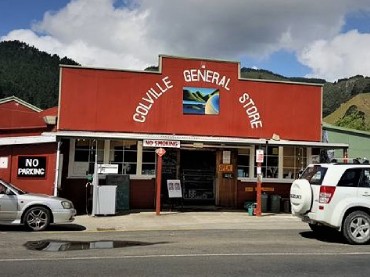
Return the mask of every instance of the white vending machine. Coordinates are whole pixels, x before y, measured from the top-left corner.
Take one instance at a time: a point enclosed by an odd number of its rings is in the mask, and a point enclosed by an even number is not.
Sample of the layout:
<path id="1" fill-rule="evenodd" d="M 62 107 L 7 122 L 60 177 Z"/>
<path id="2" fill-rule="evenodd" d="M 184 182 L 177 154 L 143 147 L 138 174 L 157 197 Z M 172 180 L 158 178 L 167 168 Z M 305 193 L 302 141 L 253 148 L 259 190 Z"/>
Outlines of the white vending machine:
<path id="1" fill-rule="evenodd" d="M 104 185 L 102 186 L 98 186 L 97 188 L 96 211 L 95 215 L 114 215 L 116 212 L 116 194 L 117 186 L 108 185 Z"/>

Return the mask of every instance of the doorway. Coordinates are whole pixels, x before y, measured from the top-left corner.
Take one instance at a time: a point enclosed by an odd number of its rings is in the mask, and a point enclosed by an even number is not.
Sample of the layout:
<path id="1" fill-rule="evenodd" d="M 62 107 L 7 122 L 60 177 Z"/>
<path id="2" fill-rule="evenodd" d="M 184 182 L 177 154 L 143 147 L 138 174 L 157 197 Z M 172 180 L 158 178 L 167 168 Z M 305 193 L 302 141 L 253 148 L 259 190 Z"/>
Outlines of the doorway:
<path id="1" fill-rule="evenodd" d="M 180 172 L 182 185 L 184 205 L 215 205 L 215 180 L 216 158 L 216 150 L 180 150 Z"/>

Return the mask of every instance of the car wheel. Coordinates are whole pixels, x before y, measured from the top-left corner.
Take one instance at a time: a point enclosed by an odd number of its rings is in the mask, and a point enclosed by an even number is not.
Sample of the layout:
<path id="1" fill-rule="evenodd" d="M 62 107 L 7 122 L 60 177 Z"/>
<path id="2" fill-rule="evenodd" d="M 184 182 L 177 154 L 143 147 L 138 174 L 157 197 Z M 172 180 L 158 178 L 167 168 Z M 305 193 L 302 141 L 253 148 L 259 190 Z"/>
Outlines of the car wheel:
<path id="1" fill-rule="evenodd" d="M 49 212 L 46 208 L 42 207 L 31 207 L 26 213 L 24 218 L 24 222 L 27 228 L 33 231 L 41 231 L 45 230 L 48 226 L 50 222 L 50 214 Z"/>
<path id="2" fill-rule="evenodd" d="M 347 241 L 351 244 L 364 244 L 370 241 L 370 216 L 366 213 L 362 211 L 354 211 L 347 216 L 343 224 L 343 234 Z"/>

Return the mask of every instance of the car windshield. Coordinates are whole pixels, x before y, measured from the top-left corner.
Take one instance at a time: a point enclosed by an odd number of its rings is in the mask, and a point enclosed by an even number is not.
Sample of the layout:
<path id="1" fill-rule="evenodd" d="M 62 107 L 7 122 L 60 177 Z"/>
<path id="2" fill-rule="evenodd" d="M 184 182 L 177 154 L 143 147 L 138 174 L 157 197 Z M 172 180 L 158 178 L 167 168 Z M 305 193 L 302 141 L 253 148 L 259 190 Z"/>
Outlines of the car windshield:
<path id="1" fill-rule="evenodd" d="M 8 182 L 3 181 L 5 180 L 0 180 L 2 183 L 9 187 L 14 191 L 15 191 L 19 194 L 26 194 L 26 192 L 18 188 L 12 184 Z"/>
<path id="2" fill-rule="evenodd" d="M 319 165 L 313 165 L 315 166 L 310 166 L 305 169 L 300 178 L 301 179 L 305 179 L 309 181 L 311 185 L 312 184 L 317 185 L 321 185 L 323 179 L 326 173 L 327 170 L 328 169 Z"/>

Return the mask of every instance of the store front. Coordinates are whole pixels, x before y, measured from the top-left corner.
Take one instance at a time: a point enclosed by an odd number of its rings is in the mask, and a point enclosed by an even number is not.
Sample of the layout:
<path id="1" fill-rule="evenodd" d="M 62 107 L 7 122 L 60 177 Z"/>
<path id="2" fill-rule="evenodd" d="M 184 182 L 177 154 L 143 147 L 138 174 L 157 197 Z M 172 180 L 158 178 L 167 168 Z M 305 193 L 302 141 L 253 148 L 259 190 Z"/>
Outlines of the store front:
<path id="1" fill-rule="evenodd" d="M 263 188 L 267 194 L 278 195 L 283 198 L 288 197 L 291 182 L 308 163 L 318 161 L 327 149 L 336 149 L 344 154 L 348 146 L 344 144 L 321 143 L 321 129 L 322 89 L 321 85 L 243 79 L 239 77 L 240 63 L 221 61 L 160 56 L 159 72 L 127 71 L 61 66 L 61 84 L 57 136 L 63 160 L 60 179 L 61 195 L 74 201 L 76 208 L 81 211 L 85 210 L 87 195 L 86 188 L 87 176 L 94 173 L 96 163 L 99 167 L 99 183 L 104 184 L 108 174 L 130 175 L 129 202 L 130 209 L 154 209 L 155 201 L 158 158 L 156 149 L 165 148 L 161 173 L 163 207 L 173 201 L 169 196 L 167 180 L 180 180 L 181 187 L 181 205 L 212 205 L 231 208 L 242 208 L 245 201 L 255 201 L 257 173 L 256 164 L 256 149 L 264 150 L 264 160 L 262 164 Z"/>

